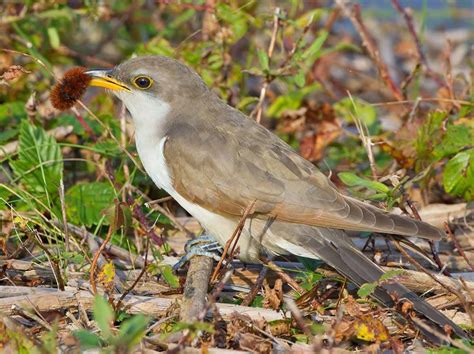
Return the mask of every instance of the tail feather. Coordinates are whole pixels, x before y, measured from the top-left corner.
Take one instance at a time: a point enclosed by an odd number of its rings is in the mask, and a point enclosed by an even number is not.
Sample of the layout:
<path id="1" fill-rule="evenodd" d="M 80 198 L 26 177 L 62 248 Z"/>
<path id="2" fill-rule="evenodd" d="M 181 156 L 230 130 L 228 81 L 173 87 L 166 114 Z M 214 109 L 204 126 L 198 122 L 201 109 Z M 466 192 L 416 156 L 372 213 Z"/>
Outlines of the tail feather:
<path id="1" fill-rule="evenodd" d="M 375 282 L 379 280 L 384 271 L 353 246 L 347 235 L 341 231 L 329 229 L 318 228 L 319 235 L 299 237 L 297 236 L 291 241 L 299 243 L 307 249 L 314 253 L 315 257 L 324 261 L 348 278 L 358 286 L 368 283 Z M 458 326 L 444 315 L 404 286 L 400 284 L 391 282 L 387 282 L 376 289 L 373 295 L 375 298 L 386 306 L 391 307 L 395 304 L 391 295 L 395 295 L 398 300 L 407 300 L 413 304 L 413 308 L 421 317 L 426 319 L 430 327 L 435 329 L 439 332 L 444 333 L 445 326 L 451 327 L 455 334 L 460 337 L 466 338 L 465 332 Z M 428 338 L 435 342 L 439 342 L 442 340 L 431 331 L 416 325 L 415 326 Z"/>
<path id="2" fill-rule="evenodd" d="M 436 227 L 425 222 L 410 218 L 410 217 L 402 215 L 392 214 L 368 204 L 353 198 L 345 196 L 346 202 L 353 208 L 358 207 L 364 210 L 364 215 L 373 214 L 376 220 L 374 224 L 370 229 L 365 227 L 364 218 L 360 224 L 364 227 L 360 227 L 359 230 L 364 231 L 372 231 L 407 236 L 411 236 L 434 240 L 442 239 L 445 235 L 444 231 Z"/>

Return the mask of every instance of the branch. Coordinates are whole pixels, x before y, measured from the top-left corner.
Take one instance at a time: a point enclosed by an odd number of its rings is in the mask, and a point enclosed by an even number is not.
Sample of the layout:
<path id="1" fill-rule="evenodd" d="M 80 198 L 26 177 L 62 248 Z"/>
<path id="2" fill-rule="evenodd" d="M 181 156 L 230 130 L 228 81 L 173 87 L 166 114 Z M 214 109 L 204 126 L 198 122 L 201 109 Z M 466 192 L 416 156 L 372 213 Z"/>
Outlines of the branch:
<path id="1" fill-rule="evenodd" d="M 376 65 L 380 76 L 392 93 L 395 98 L 399 101 L 404 99 L 403 95 L 400 89 L 390 76 L 387 66 L 383 61 L 380 55 L 380 53 L 373 39 L 364 23 L 362 21 L 360 4 L 354 4 L 351 9 L 348 5 L 352 2 L 345 0 L 336 0 L 336 4 L 340 7 L 346 17 L 348 17 L 359 34 L 362 40 L 363 45 Z"/>

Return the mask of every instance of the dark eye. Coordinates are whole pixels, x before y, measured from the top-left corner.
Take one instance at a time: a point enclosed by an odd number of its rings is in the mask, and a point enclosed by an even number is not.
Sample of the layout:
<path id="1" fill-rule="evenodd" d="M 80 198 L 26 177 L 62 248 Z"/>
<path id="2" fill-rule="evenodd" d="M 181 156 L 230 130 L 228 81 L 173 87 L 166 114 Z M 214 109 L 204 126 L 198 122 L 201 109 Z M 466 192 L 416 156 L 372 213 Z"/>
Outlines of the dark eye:
<path id="1" fill-rule="evenodd" d="M 137 76 L 133 81 L 133 82 L 135 86 L 141 89 L 147 89 L 152 86 L 153 81 L 152 79 L 146 76 Z"/>

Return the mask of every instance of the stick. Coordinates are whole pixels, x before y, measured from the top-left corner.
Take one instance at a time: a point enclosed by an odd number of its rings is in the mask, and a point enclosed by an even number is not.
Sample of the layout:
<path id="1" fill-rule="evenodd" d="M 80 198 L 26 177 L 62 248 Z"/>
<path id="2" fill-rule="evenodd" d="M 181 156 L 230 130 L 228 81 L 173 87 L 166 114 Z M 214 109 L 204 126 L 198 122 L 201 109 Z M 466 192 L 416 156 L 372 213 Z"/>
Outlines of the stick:
<path id="1" fill-rule="evenodd" d="M 109 227 L 106 237 L 104 241 L 100 246 L 98 250 L 94 256 L 90 269 L 90 281 L 92 290 L 94 294 L 97 294 L 97 290 L 96 283 L 95 274 L 97 267 L 97 263 L 100 256 L 102 252 L 105 248 L 107 244 L 110 240 L 117 227 L 117 222 L 119 215 L 118 216 L 119 210 L 119 205 L 117 200 L 115 203 L 115 208 L 114 219 Z"/>
<path id="2" fill-rule="evenodd" d="M 360 4 L 356 4 L 350 7 L 351 2 L 346 0 L 336 0 L 336 4 L 340 7 L 346 17 L 348 17 L 361 37 L 363 46 L 365 47 L 369 55 L 376 65 L 380 76 L 392 93 L 395 98 L 399 101 L 403 100 L 404 98 L 399 88 L 390 76 L 387 66 L 382 60 L 380 53 L 373 39 L 369 33 L 368 30 L 362 20 L 361 15 Z"/>
<path id="3" fill-rule="evenodd" d="M 48 288 L 44 288 L 42 292 L 37 288 L 38 292 L 31 295 L 23 295 L 6 298 L 0 298 L 0 314 L 11 316 L 14 315 L 13 305 L 26 309 L 33 308 L 40 312 L 45 312 L 73 308 L 81 305 L 86 310 L 92 310 L 94 302 L 94 296 L 88 291 L 78 291 L 69 287 L 64 291 Z M 168 311 L 169 307 L 175 303 L 175 299 L 171 298 L 161 298 L 157 297 L 128 295 L 124 300 L 124 309 L 127 313 L 134 314 L 146 314 L 153 317 L 161 317 Z M 258 318 L 268 321 L 281 320 L 289 315 L 276 311 L 267 309 L 257 308 L 221 303 L 215 303 L 216 307 L 224 318 L 228 318 L 235 312 L 248 315 L 252 318 L 258 319 Z M 119 295 L 111 295 L 112 298 L 118 299 Z"/>
<path id="4" fill-rule="evenodd" d="M 184 288 L 183 299 L 180 312 L 180 320 L 184 322 L 194 322 L 205 306 L 208 287 L 213 265 L 213 259 L 206 256 L 195 256 L 191 258 Z"/>
<path id="5" fill-rule="evenodd" d="M 472 271 L 474 271 L 474 265 L 472 264 L 459 243 L 459 242 L 452 231 L 447 222 L 444 222 L 444 227 L 449 236 L 450 240 L 454 243 L 455 248 L 460 255 L 462 257 L 463 257 L 466 262 Z"/>
<path id="6" fill-rule="evenodd" d="M 256 123 L 260 123 L 263 111 L 263 106 L 267 90 L 269 85 L 273 78 L 266 77 L 261 89 L 259 100 L 255 109 L 251 116 L 255 113 L 256 115 Z M 279 27 L 279 22 L 280 8 L 276 6 L 274 13 L 274 18 L 272 34 L 270 43 L 267 54 L 269 63 L 272 57 L 275 45 L 277 35 Z"/>
<path id="7" fill-rule="evenodd" d="M 214 282 L 217 278 L 220 268 L 233 242 L 234 242 L 231 252 L 230 258 L 232 258 L 237 244 L 241 233 L 245 224 L 245 222 L 248 216 L 253 213 L 253 209 L 256 203 L 256 199 L 245 209 L 243 214 L 238 224 L 233 233 L 229 239 L 226 243 L 224 247 L 223 253 L 215 269 L 210 282 Z M 235 238 L 235 243 L 234 241 Z"/>

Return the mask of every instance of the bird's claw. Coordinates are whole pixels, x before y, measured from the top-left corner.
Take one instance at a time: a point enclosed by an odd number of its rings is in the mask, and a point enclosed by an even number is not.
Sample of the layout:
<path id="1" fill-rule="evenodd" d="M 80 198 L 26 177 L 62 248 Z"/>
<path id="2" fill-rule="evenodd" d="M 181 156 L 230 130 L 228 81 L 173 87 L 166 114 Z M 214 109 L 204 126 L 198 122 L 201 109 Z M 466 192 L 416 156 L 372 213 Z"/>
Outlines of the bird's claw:
<path id="1" fill-rule="evenodd" d="M 198 237 L 187 242 L 186 243 L 184 248 L 186 253 L 173 267 L 173 271 L 176 272 L 180 269 L 195 256 L 204 256 L 209 257 L 219 262 L 223 250 L 219 243 L 211 236 L 207 235 L 202 235 Z"/>

